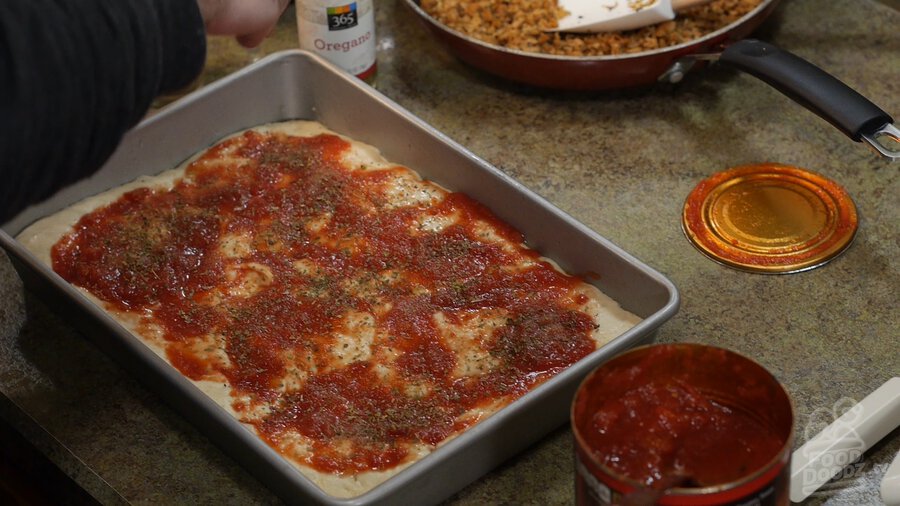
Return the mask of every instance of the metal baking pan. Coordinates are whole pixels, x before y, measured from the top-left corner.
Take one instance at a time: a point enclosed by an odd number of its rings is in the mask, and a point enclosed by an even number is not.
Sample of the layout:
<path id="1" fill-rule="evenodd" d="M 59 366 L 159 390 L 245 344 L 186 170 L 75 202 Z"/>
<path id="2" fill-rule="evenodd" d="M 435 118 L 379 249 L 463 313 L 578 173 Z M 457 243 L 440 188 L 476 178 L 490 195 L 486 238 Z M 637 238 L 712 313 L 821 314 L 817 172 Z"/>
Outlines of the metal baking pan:
<path id="1" fill-rule="evenodd" d="M 589 371 L 618 352 L 653 339 L 653 331 L 678 310 L 678 291 L 667 279 L 363 83 L 348 76 L 312 53 L 294 50 L 273 54 L 168 106 L 130 131 L 109 161 L 93 176 L 65 189 L 44 202 L 26 210 L 1 227 L 0 241 L 27 286 L 60 312 L 99 347 L 159 395 L 287 503 L 342 505 L 436 503 L 452 494 L 567 421 L 570 402 L 579 382 Z M 226 135 L 251 126 L 289 119 L 313 119 L 336 131 L 378 147 L 389 160 L 409 166 L 425 178 L 474 197 L 525 234 L 529 245 L 573 273 L 595 273 L 590 282 L 644 320 L 605 346 L 362 496 L 340 500 L 322 492 L 275 452 L 88 299 L 26 251 L 13 237 L 36 219 L 58 211 L 86 197 L 131 181 L 140 175 L 155 174 L 172 167 Z"/>

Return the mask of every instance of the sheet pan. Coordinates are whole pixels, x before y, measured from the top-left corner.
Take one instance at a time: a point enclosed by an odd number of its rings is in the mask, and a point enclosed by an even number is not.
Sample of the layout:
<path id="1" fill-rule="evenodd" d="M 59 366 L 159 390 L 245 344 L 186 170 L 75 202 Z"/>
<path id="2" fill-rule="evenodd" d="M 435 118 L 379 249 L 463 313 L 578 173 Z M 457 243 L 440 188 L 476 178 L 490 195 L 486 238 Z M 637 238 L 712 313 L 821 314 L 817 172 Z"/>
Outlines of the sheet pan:
<path id="1" fill-rule="evenodd" d="M 678 310 L 679 292 L 667 278 L 577 221 L 378 92 L 309 52 L 293 50 L 275 53 L 172 104 L 131 130 L 113 156 L 96 174 L 25 210 L 0 228 L 0 245 L 7 251 L 25 285 L 64 316 L 100 348 L 159 395 L 287 503 L 343 506 L 377 504 L 427 504 L 441 501 L 567 421 L 570 402 L 580 380 L 596 366 L 620 351 L 651 341 L 655 330 Z M 424 177 L 455 191 L 462 191 L 491 208 L 494 213 L 524 233 L 530 246 L 556 261 L 569 272 L 597 274 L 589 280 L 631 312 L 643 318 L 639 324 L 563 372 L 364 495 L 349 500 L 326 495 L 277 454 L 94 304 L 24 249 L 13 237 L 30 223 L 96 193 L 124 184 L 142 175 L 155 174 L 172 167 L 226 135 L 254 125 L 290 119 L 316 120 L 336 131 L 378 147 L 389 160 L 409 166 Z"/>

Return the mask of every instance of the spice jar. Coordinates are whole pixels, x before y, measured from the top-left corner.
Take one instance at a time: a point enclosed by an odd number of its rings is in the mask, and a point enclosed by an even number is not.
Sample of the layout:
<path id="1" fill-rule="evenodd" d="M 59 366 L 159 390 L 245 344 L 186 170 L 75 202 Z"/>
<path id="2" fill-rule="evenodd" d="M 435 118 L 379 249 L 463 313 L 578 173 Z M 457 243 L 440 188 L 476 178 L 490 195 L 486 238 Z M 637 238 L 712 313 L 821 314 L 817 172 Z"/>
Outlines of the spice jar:
<path id="1" fill-rule="evenodd" d="M 300 48 L 316 53 L 353 75 L 371 84 L 376 74 L 376 45 L 374 8 L 372 0 L 297 0 L 296 9 L 299 43 Z"/>

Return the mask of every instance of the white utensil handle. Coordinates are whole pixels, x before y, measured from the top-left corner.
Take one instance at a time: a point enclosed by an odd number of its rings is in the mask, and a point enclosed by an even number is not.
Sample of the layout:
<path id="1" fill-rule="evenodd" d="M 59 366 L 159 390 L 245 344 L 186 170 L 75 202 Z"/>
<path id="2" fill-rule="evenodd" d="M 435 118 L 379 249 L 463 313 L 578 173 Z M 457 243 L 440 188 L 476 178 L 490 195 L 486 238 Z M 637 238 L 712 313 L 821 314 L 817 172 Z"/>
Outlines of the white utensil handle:
<path id="1" fill-rule="evenodd" d="M 847 465 L 855 461 L 868 449 L 900 424 L 900 376 L 889 380 L 837 419 L 831 424 L 793 453 L 791 468 L 790 500 L 794 502 L 800 502 L 808 497 Z"/>
<path id="2" fill-rule="evenodd" d="M 881 482 L 880 491 L 881 496 L 886 506 L 900 506 L 900 453 L 899 451 L 888 468 Z"/>

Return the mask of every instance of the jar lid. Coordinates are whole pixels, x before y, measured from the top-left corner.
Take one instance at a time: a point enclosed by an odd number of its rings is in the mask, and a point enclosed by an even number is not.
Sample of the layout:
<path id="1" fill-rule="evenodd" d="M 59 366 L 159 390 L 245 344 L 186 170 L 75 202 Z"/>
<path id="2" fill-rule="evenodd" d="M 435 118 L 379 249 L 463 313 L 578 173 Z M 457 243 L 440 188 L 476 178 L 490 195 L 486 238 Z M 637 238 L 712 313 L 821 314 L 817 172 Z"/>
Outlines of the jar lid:
<path id="1" fill-rule="evenodd" d="M 844 251 L 852 241 L 858 226 L 856 209 L 850 197 L 841 186 L 819 174 L 796 167 L 771 163 L 735 167 L 715 174 L 697 184 L 686 200 L 683 213 L 683 229 L 690 241 L 702 252 L 716 261 L 744 270 L 767 273 L 786 273 L 803 271 L 822 265 Z"/>

